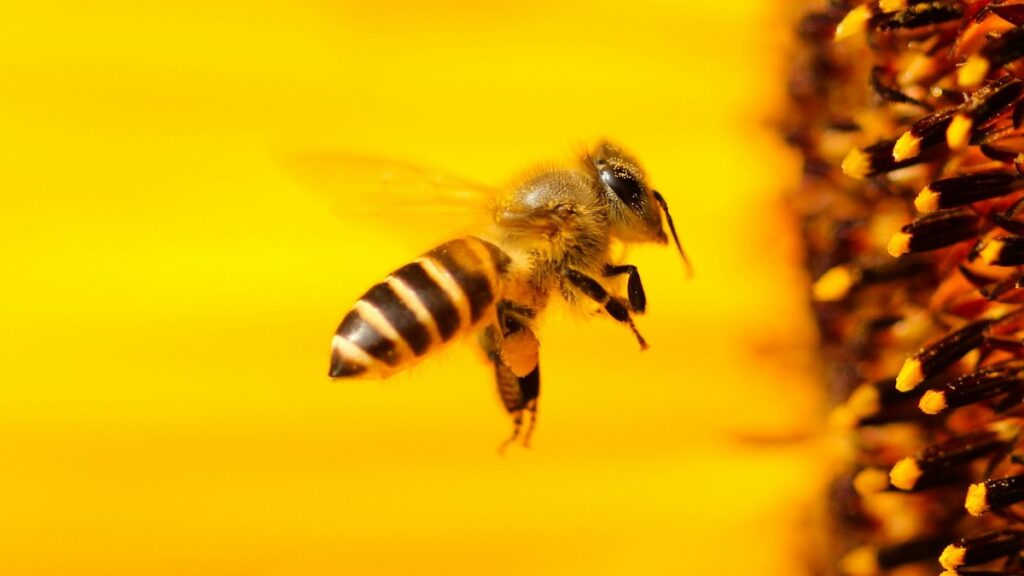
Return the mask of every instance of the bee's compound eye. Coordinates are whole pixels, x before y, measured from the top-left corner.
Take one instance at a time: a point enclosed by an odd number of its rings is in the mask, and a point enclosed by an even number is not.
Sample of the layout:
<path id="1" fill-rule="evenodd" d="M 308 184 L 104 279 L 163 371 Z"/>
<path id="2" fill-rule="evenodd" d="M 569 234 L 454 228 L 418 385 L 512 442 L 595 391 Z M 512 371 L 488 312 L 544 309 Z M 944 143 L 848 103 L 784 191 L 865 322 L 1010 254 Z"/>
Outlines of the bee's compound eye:
<path id="1" fill-rule="evenodd" d="M 599 169 L 600 180 L 626 204 L 635 211 L 640 212 L 643 207 L 643 200 L 644 194 L 643 185 L 629 173 L 621 170 L 616 171 L 613 167 L 607 166 Z"/>

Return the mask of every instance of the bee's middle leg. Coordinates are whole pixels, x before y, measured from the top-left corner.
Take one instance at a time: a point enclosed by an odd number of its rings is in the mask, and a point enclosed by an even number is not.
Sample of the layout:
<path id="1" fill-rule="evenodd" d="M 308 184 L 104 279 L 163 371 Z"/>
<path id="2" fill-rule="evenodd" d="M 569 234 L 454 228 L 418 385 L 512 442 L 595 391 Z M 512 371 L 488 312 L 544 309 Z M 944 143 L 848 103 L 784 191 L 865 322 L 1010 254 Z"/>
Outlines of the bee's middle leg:
<path id="1" fill-rule="evenodd" d="M 642 349 L 648 349 L 648 344 L 636 327 L 625 304 L 619 299 L 611 296 L 599 282 L 583 273 L 572 269 L 565 269 L 564 278 L 581 292 L 594 301 L 602 305 L 611 317 L 618 321 L 628 325 L 636 337 Z"/>

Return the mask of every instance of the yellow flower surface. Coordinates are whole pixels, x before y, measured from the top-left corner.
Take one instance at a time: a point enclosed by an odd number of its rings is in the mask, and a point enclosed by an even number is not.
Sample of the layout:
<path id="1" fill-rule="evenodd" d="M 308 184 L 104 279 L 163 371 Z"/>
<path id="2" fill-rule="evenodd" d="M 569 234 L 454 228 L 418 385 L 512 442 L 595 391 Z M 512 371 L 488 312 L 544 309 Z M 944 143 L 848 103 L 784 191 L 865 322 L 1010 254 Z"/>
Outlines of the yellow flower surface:
<path id="1" fill-rule="evenodd" d="M 0 29 L 0 186 L 0 254 L 5 272 L 0 294 L 0 572 L 13 575 L 626 574 L 794 574 L 808 568 L 825 467 L 812 448 L 822 412 L 800 250 L 780 193 L 796 181 L 796 157 L 784 151 L 770 122 L 783 108 L 787 25 L 770 5 L 696 2 L 382 2 L 40 2 L 8 7 Z M 364 289 L 431 246 L 383 217 L 339 218 L 349 191 L 341 184 L 330 199 L 290 168 L 292 159 L 311 153 L 344 153 L 403 160 L 499 184 L 538 163 L 564 161 L 604 136 L 637 155 L 670 205 L 696 274 L 690 281 L 672 247 L 639 247 L 629 254 L 647 286 L 650 310 L 637 323 L 652 347 L 642 353 L 627 328 L 605 319 L 551 309 L 541 332 L 542 388 L 539 421 L 531 448 L 496 449 L 512 428 L 496 397 L 491 372 L 467 341 L 386 382 L 328 380 L 329 344 L 337 323 Z M 444 237 L 445 221 L 429 227 Z"/>

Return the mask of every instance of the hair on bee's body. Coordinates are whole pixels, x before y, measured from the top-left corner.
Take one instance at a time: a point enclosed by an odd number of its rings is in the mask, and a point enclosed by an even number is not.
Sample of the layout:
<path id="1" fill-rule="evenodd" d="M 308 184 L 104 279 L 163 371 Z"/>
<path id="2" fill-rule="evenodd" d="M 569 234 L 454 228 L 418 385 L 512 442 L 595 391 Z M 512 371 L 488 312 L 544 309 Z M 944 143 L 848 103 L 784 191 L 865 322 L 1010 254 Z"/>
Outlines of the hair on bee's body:
<path id="1" fill-rule="evenodd" d="M 571 304 L 589 300 L 618 322 L 628 325 L 643 349 L 648 345 L 634 325 L 631 314 L 643 314 L 647 301 L 636 266 L 612 261 L 613 243 L 668 242 L 663 224 L 667 223 L 680 254 L 688 266 L 663 197 L 645 185 L 645 176 L 636 161 L 611 144 L 601 143 L 574 168 L 542 168 L 529 172 L 489 202 L 490 224 L 476 235 L 448 241 L 396 271 L 366 292 L 342 321 L 333 339 L 330 377 L 386 377 L 413 364 L 441 346 L 471 332 L 480 332 L 480 345 L 494 368 L 500 398 L 516 424 L 510 442 L 518 437 L 525 413 L 534 415 L 523 441 L 528 441 L 535 417 L 540 381 L 536 321 L 554 292 Z M 627 294 L 620 298 L 604 286 L 601 279 L 627 274 Z"/>

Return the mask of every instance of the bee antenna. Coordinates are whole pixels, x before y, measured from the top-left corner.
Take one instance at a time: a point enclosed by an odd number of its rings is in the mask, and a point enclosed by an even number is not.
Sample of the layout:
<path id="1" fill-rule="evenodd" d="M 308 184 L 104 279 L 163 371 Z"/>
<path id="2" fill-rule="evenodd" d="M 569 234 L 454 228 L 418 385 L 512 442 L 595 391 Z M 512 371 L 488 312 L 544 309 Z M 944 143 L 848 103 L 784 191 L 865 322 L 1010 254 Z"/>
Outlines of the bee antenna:
<path id="1" fill-rule="evenodd" d="M 656 190 L 652 193 L 663 211 L 674 241 L 686 267 L 688 277 L 693 278 L 693 268 L 682 247 L 678 238 L 671 215 L 664 197 Z"/>

